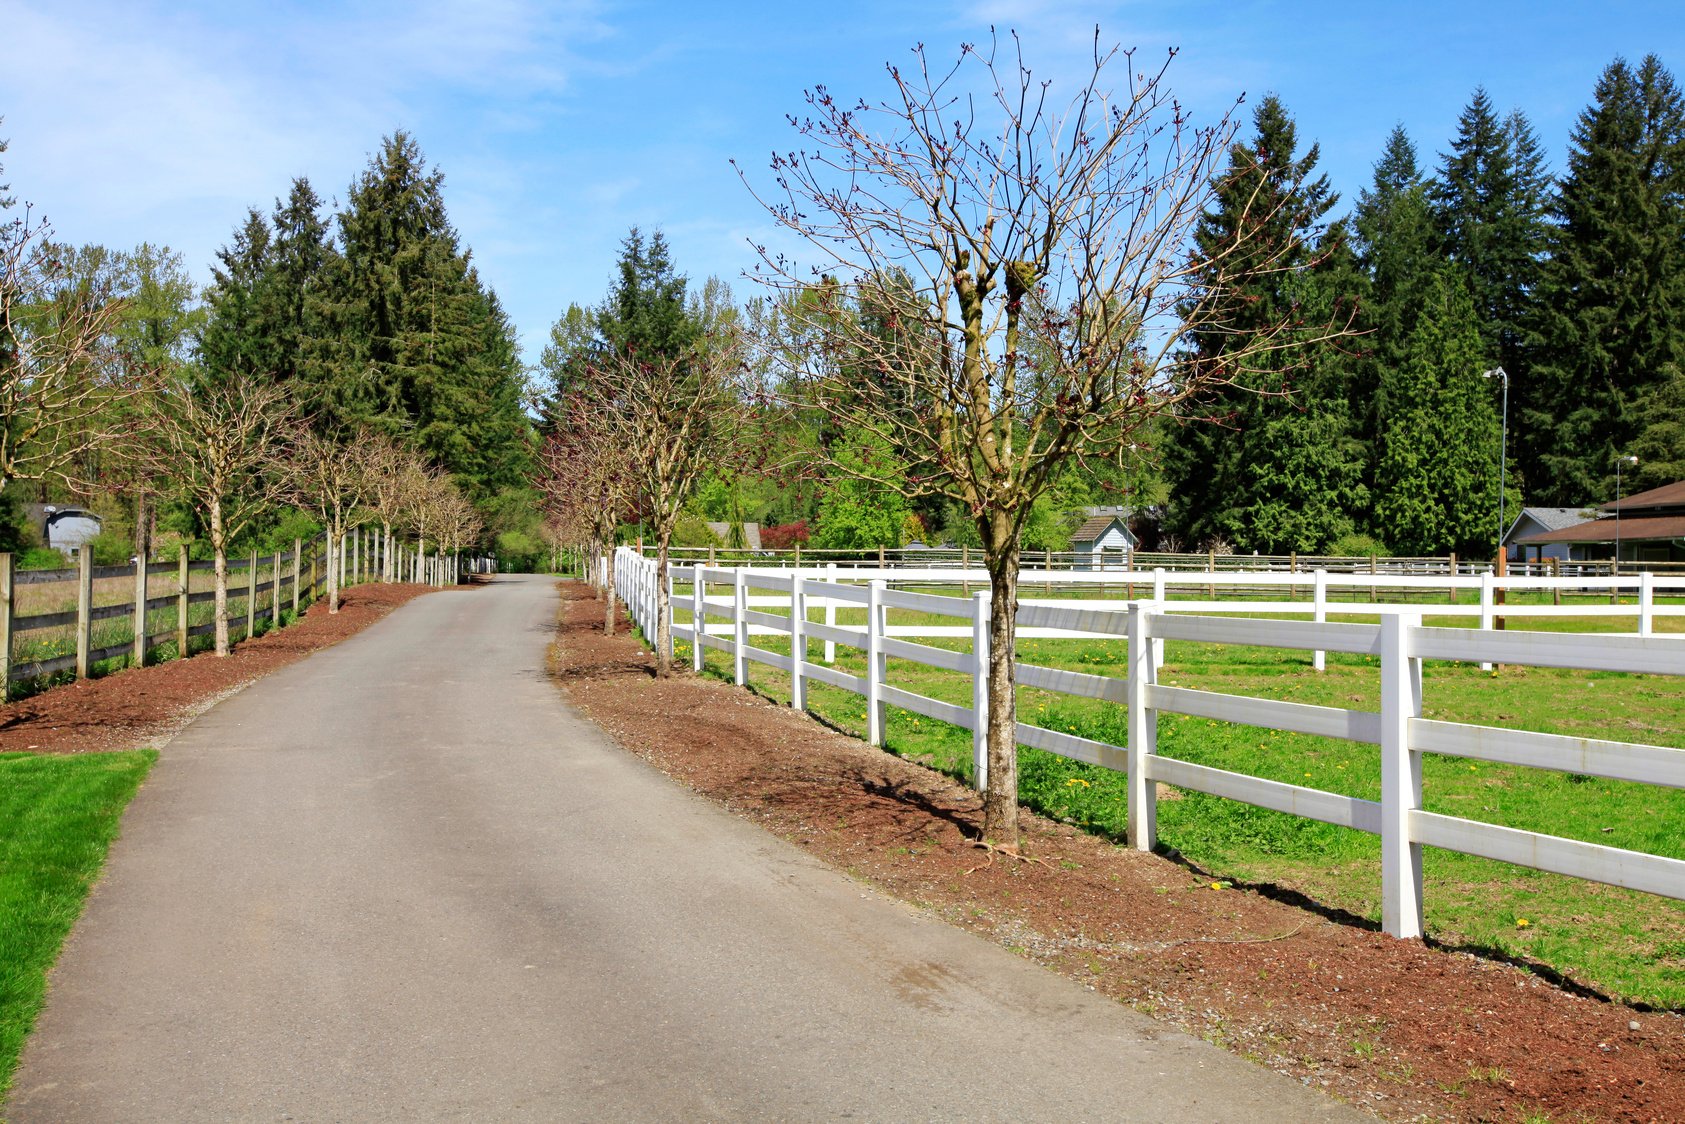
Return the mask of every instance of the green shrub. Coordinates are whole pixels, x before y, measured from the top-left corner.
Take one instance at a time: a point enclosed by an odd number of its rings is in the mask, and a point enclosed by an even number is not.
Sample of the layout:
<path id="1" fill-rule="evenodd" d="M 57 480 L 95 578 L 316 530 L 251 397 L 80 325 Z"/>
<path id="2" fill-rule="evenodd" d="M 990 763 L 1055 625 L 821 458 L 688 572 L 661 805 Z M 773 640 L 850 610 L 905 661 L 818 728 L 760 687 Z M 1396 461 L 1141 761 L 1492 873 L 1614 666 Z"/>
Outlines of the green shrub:
<path id="1" fill-rule="evenodd" d="M 53 570 L 67 568 L 73 564 L 66 556 L 56 549 L 38 546 L 27 549 L 16 560 L 16 568 L 26 570 Z"/>
<path id="2" fill-rule="evenodd" d="M 1329 557 L 1388 557 L 1392 553 L 1382 542 L 1370 535 L 1354 532 L 1342 536 L 1333 543 L 1329 550 Z"/>

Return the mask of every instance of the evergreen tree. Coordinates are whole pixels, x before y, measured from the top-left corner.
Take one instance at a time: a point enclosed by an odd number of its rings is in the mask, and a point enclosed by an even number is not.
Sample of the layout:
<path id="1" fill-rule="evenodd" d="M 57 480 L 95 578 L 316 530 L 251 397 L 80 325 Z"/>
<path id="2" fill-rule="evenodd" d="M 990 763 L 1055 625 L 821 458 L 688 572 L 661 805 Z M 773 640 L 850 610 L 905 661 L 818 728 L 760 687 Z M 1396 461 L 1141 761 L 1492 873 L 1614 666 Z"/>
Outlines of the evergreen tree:
<path id="1" fill-rule="evenodd" d="M 1401 126 L 1395 127 L 1375 168 L 1371 187 L 1361 192 L 1353 217 L 1362 267 L 1370 287 L 1359 318 L 1363 350 L 1361 392 L 1351 404 L 1358 420 L 1354 432 L 1363 444 L 1367 480 L 1377 479 L 1381 449 L 1381 412 L 1388 386 L 1396 380 L 1435 276 L 1446 266 L 1428 200 L 1427 187 L 1418 167 L 1414 146 Z M 1365 528 L 1381 537 L 1371 513 L 1366 513 Z"/>
<path id="2" fill-rule="evenodd" d="M 647 241 L 635 226 L 623 242 L 615 280 L 607 299 L 597 313 L 597 329 L 605 348 L 624 354 L 634 353 L 651 358 L 664 358 L 678 355 L 695 340 L 699 329 L 686 312 L 686 277 L 675 272 L 664 236 L 657 230 Z"/>
<path id="3" fill-rule="evenodd" d="M 204 375 L 214 381 L 272 372 L 277 352 L 266 326 L 263 305 L 264 280 L 272 261 L 272 240 L 269 225 L 259 211 L 252 207 L 230 243 L 217 251 L 217 263 L 212 266 L 213 281 L 205 295 L 208 317 L 199 335 L 198 350 Z"/>
<path id="4" fill-rule="evenodd" d="M 1241 245 L 1244 253 L 1228 256 L 1228 266 L 1242 278 L 1219 295 L 1224 304 L 1221 329 L 1192 336 L 1190 363 L 1214 361 L 1248 335 L 1280 321 L 1295 307 L 1286 280 L 1294 270 L 1312 262 L 1316 247 L 1328 248 L 1320 223 L 1337 200 L 1325 176 L 1313 174 L 1320 152 L 1314 143 L 1302 156 L 1297 153 L 1297 128 L 1278 97 L 1269 94 L 1254 111 L 1255 138 L 1231 148 L 1229 166 L 1217 184 L 1217 206 L 1202 218 L 1194 234 L 1200 255 L 1207 259 L 1224 255 L 1226 246 Z M 1268 442 L 1284 431 L 1268 423 L 1294 409 L 1277 396 L 1262 397 L 1257 390 L 1291 391 L 1292 380 L 1286 370 L 1258 378 L 1252 386 L 1236 386 L 1200 406 L 1200 419 L 1189 418 L 1174 434 L 1164 460 L 1172 491 L 1166 515 L 1166 530 L 1193 544 L 1223 538 L 1251 548 L 1256 537 L 1245 513 L 1269 501 L 1267 480 L 1258 480 L 1250 466 L 1274 456 Z"/>
<path id="5" fill-rule="evenodd" d="M 1439 177 L 1429 186 L 1429 199 L 1446 256 L 1459 266 L 1473 303 L 1487 352 L 1509 364 L 1518 363 L 1524 307 L 1535 282 L 1546 233 L 1544 184 L 1541 157 L 1533 130 L 1519 110 L 1500 120 L 1484 88 L 1478 88 L 1461 116 L 1451 152 L 1442 155 Z"/>
<path id="6" fill-rule="evenodd" d="M 453 476 L 468 494 L 480 502 L 523 479 L 528 458 L 527 427 L 520 405 L 522 378 L 510 325 L 494 295 L 482 285 L 447 218 L 442 195 L 443 173 L 427 168 L 416 141 L 401 131 L 384 140 L 380 151 L 349 189 L 345 210 L 339 215 L 340 255 L 325 259 L 320 298 L 304 305 L 307 322 L 319 321 L 323 335 L 308 347 L 318 413 L 346 433 L 363 427 L 407 442 Z M 297 212 L 294 247 L 301 263 L 313 254 L 308 214 L 314 195 L 296 186 L 287 210 Z"/>
<path id="7" fill-rule="evenodd" d="M 1455 267 L 1445 267 L 1432 278 L 1423 309 L 1398 366 L 1383 384 L 1374 530 L 1395 552 L 1436 556 L 1451 551 L 1484 556 L 1495 548 L 1498 501 L 1499 420 L 1489 380 L 1482 379 L 1483 345 L 1473 304 Z"/>
<path id="8" fill-rule="evenodd" d="M 1666 378 L 1655 384 L 1640 401 L 1637 413 L 1642 420 L 1640 429 L 1627 448 L 1638 457 L 1638 464 L 1629 470 L 1626 478 L 1632 491 L 1646 490 L 1685 479 L 1685 371 L 1673 367 Z"/>
<path id="9" fill-rule="evenodd" d="M 310 378 L 310 357 L 314 340 L 325 334 L 326 326 L 318 298 L 336 257 L 327 223 L 322 216 L 323 202 L 305 177 L 295 179 L 286 201 L 277 200 L 272 216 L 273 240 L 261 303 L 266 333 L 272 341 L 273 376 L 295 387 L 295 394 L 307 408 L 313 407 L 320 388 Z"/>
<path id="10" fill-rule="evenodd" d="M 1537 301 L 1541 358 L 1522 394 L 1523 453 L 1543 466 L 1531 488 L 1536 499 L 1564 506 L 1594 501 L 1612 492 L 1614 456 L 1625 454 L 1646 423 L 1639 408 L 1685 363 L 1685 102 L 1671 74 L 1651 55 L 1636 70 L 1619 58 L 1605 69 L 1572 134 L 1567 171 L 1558 193 L 1557 219 Z"/>

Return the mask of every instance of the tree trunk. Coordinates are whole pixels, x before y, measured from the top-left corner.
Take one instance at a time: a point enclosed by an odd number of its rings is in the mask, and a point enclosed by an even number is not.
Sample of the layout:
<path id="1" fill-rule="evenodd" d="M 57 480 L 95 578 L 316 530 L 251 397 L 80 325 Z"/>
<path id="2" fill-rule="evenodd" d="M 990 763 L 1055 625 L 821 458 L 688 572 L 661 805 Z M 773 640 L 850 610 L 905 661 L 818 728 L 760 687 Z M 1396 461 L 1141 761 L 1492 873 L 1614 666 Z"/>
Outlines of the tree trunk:
<path id="1" fill-rule="evenodd" d="M 985 517 L 985 549 L 991 588 L 989 639 L 987 741 L 988 773 L 984 802 L 983 833 L 985 840 L 1014 848 L 1018 842 L 1018 795 L 1015 684 L 1015 650 L 1017 591 L 1020 557 L 1018 535 L 1005 514 L 993 511 Z"/>
<path id="2" fill-rule="evenodd" d="M 671 609 L 667 577 L 668 572 L 671 531 L 659 535 L 657 549 L 657 588 L 656 595 L 657 621 L 655 641 L 657 678 L 668 678 L 671 674 L 672 666 L 670 645 L 671 631 Z"/>
<path id="3" fill-rule="evenodd" d="M 230 652 L 228 621 L 228 585 L 226 543 L 220 502 L 213 501 L 210 508 L 210 527 L 214 559 L 214 651 L 217 656 L 226 657 Z"/>
<path id="4" fill-rule="evenodd" d="M 605 569 L 602 588 L 605 605 L 604 635 L 612 635 L 614 631 L 615 613 L 615 596 L 611 547 L 606 542 L 602 548 L 602 556 L 609 564 Z"/>
<path id="5" fill-rule="evenodd" d="M 331 525 L 328 530 L 328 564 L 327 579 L 329 614 L 335 614 L 339 611 L 340 595 L 339 575 L 340 571 L 340 555 L 344 548 L 344 533 L 341 529 L 337 534 Z"/>

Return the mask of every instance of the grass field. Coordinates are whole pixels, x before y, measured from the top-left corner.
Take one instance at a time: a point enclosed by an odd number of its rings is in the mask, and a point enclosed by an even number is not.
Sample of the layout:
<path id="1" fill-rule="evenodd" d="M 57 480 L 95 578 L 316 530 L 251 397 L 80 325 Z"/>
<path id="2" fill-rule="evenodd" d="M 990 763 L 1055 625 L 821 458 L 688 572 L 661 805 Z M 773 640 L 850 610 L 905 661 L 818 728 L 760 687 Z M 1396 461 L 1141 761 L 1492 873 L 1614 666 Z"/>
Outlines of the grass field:
<path id="1" fill-rule="evenodd" d="M 75 756 L 44 756 L 18 753 L 0 754 L 0 1100 L 4 1100 L 24 1041 L 41 1008 L 46 976 L 99 874 L 125 808 L 156 759 L 155 750 Z"/>
<path id="2" fill-rule="evenodd" d="M 1685 903 L 1429 848 L 1424 859 L 1426 915 L 1429 937 L 1444 944 L 1517 959 L 1638 1004 L 1685 1010 Z M 1326 909 L 1377 922 L 1380 910 L 1379 838 L 1202 794 L 1172 790 L 1159 801 L 1160 842 L 1213 878 L 1296 891 Z M 1685 792 L 1429 754 L 1424 759 L 1424 801 L 1429 811 L 1685 859 Z M 1488 674 L 1474 665 L 1431 663 L 1424 669 L 1424 712 L 1431 718 L 1685 748 L 1685 678 L 1521 668 Z M 1380 771 L 1377 747 L 1172 715 L 1161 715 L 1159 751 L 1169 757 L 1368 799 L 1379 799 Z M 1309 653 L 1171 641 L 1160 682 L 1229 693 L 1367 710 L 1379 709 L 1378 667 L 1371 658 L 1329 654 L 1325 673 L 1312 671 Z M 1027 748 L 1021 750 L 1021 797 L 1029 806 L 1122 842 L 1127 810 L 1124 776 Z M 1121 706 L 1020 688 L 1020 720 L 1124 746 L 1127 715 Z M 971 734 L 944 723 L 891 708 L 886 732 L 889 749 L 962 778 L 970 776 Z M 1120 641 L 1024 640 L 1019 661 L 1123 678 L 1127 646 Z M 943 701 L 970 705 L 970 678 L 891 659 L 887 682 Z M 810 680 L 810 710 L 841 729 L 864 735 L 864 699 Z M 1631 631 L 1633 619 L 1538 618 L 1525 627 L 1569 631 Z M 752 684 L 773 698 L 788 701 L 788 675 L 751 663 Z M 864 655 L 839 644 L 838 667 L 864 675 Z M 730 677 L 730 659 L 722 652 L 707 652 L 709 673 Z M 788 641 L 757 636 L 760 648 L 788 653 Z M 1427 618 L 1430 625 L 1473 626 L 1469 618 Z M 861 611 L 842 610 L 839 624 L 863 624 Z M 1657 618 L 1658 631 L 1682 628 L 1680 618 Z M 915 623 L 913 614 L 892 613 L 891 624 Z M 964 648 L 964 641 L 922 640 L 934 646 Z"/>

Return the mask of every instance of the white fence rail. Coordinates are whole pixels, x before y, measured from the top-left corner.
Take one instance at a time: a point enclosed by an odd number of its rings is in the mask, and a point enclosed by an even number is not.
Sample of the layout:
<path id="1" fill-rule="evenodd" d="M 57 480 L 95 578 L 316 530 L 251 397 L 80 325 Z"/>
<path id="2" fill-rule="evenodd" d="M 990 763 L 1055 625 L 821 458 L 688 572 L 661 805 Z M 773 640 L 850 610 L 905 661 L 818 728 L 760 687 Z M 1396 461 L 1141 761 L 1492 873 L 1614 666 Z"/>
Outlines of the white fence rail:
<path id="1" fill-rule="evenodd" d="M 1129 644 L 1126 679 L 1018 663 L 1019 685 L 1127 705 L 1127 747 L 1019 723 L 1019 743 L 1127 774 L 1129 837 L 1137 849 L 1150 850 L 1156 843 L 1156 781 L 1381 836 L 1383 929 L 1394 937 L 1419 937 L 1423 931 L 1421 848 L 1423 844 L 1685 900 L 1685 861 L 1427 812 L 1422 801 L 1422 756 L 1441 754 L 1685 789 L 1685 750 L 1423 719 L 1421 662 L 1432 659 L 1685 676 L 1685 638 L 1616 634 L 1589 635 L 1425 627 L 1423 605 L 1362 606 L 1348 611 L 1381 615 L 1379 624 L 1331 623 L 1319 618 L 1334 607 L 1316 606 L 1312 622 L 1189 615 L 1210 603 L 1121 602 L 1024 603 L 1018 611 L 1019 635 L 1120 638 Z M 692 614 L 690 623 L 672 625 L 673 639 L 689 641 L 697 669 L 707 647 L 732 654 L 736 683 L 747 684 L 751 661 L 774 666 L 791 674 L 791 705 L 805 708 L 808 681 L 830 684 L 866 698 L 868 741 L 883 744 L 885 709 L 890 704 L 973 731 L 974 775 L 979 789 L 987 783 L 986 724 L 989 593 L 949 597 L 888 589 L 885 573 L 854 586 L 800 571 L 718 569 L 672 566 L 668 581 L 692 586 L 689 595 L 672 603 Z M 1374 712 L 1229 695 L 1157 683 L 1164 640 L 1199 641 L 1378 656 L 1382 706 Z M 1157 714 L 1182 714 L 1376 745 L 1380 750 L 1382 799 L 1371 801 L 1178 760 L 1157 754 Z M 614 556 L 613 586 L 647 636 L 655 635 L 656 564 L 624 548 Z M 886 681 L 890 657 L 971 676 L 971 704 L 963 707 L 905 690 Z M 954 619 L 955 626 L 888 626 L 890 608 Z M 837 643 L 865 652 L 866 674 L 859 677 L 833 667 Z M 954 651 L 912 642 L 908 635 L 970 636 L 971 651 Z M 788 636 L 789 656 L 753 646 L 751 636 Z M 863 625 L 837 624 L 838 605 L 865 608 Z M 1307 611 L 1302 602 L 1256 604 L 1260 612 Z M 1646 578 L 1640 590 L 1654 612 L 1654 588 L 1671 580 Z M 824 662 L 811 660 L 813 642 L 824 642 Z M 729 600 L 709 593 L 729 586 Z"/>

